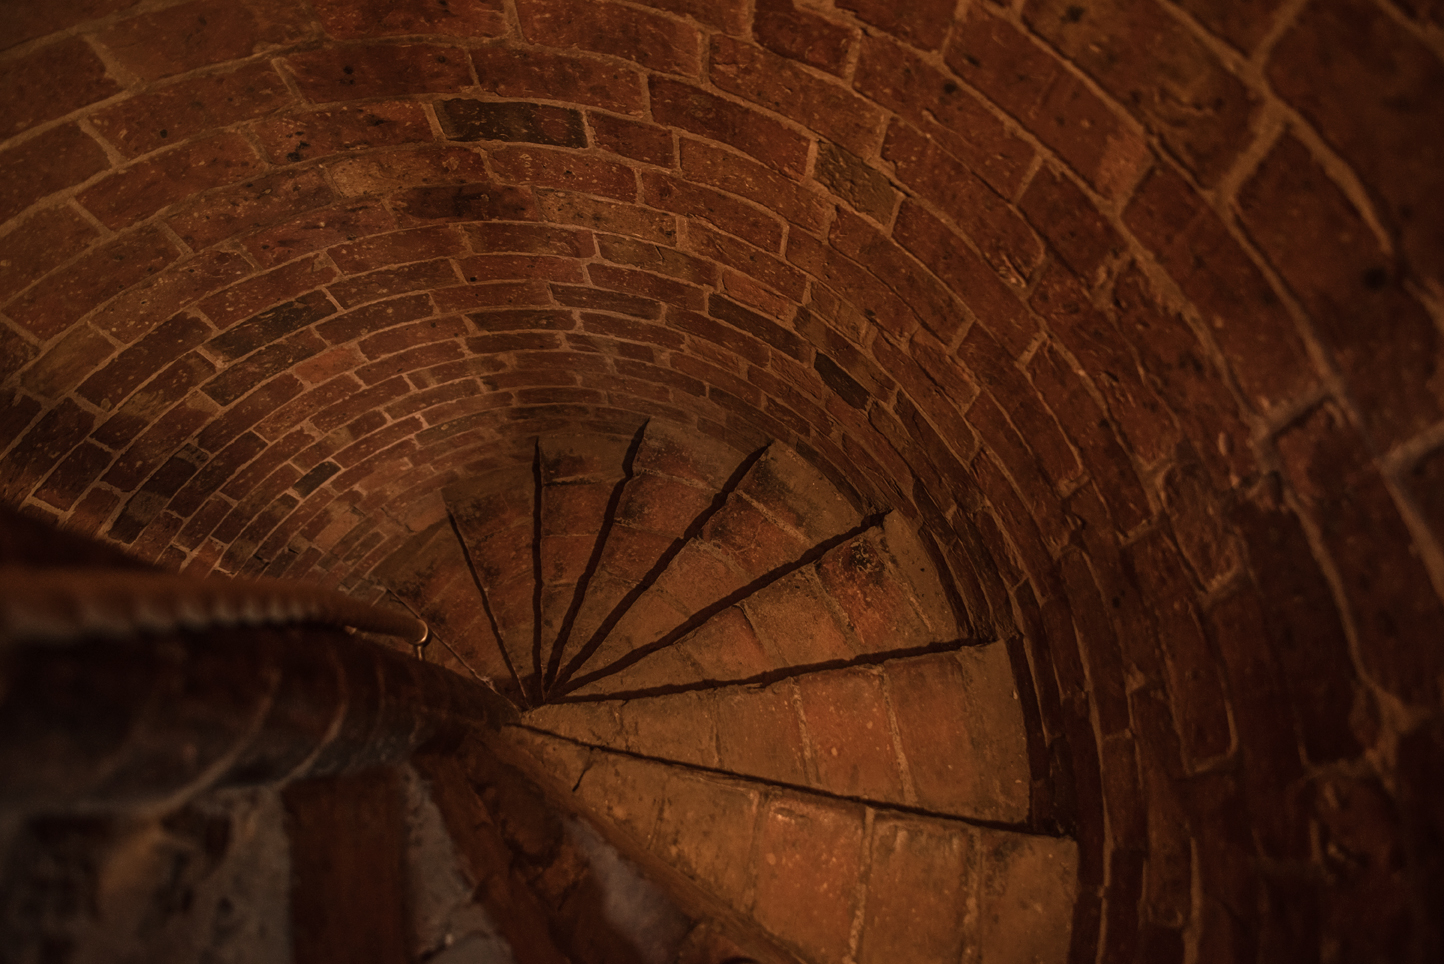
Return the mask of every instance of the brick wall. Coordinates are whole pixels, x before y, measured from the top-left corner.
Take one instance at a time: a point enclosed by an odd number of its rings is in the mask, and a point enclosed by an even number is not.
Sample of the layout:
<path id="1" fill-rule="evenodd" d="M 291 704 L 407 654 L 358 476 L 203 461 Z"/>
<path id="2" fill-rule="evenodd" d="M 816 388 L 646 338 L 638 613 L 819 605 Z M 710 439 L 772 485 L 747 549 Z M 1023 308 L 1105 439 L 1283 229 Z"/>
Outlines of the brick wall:
<path id="1" fill-rule="evenodd" d="M 675 422 L 747 450 L 776 437 L 866 501 L 914 517 L 946 558 L 973 627 L 1009 640 L 1081 846 L 1074 960 L 1425 959 L 1441 938 L 1413 914 L 1439 900 L 1441 826 L 1428 789 L 1439 773 L 1444 565 L 1444 115 L 1444 20 L 1432 4 L 1407 0 L 1024 2 L 455 0 L 433 3 L 107 0 L 83 4 L 10 4 L 0 11 L 0 242 L 0 498 L 176 569 L 301 577 L 368 592 L 367 572 L 440 517 L 440 487 L 525 457 L 534 436 L 563 428 L 627 433 L 646 417 Z"/>

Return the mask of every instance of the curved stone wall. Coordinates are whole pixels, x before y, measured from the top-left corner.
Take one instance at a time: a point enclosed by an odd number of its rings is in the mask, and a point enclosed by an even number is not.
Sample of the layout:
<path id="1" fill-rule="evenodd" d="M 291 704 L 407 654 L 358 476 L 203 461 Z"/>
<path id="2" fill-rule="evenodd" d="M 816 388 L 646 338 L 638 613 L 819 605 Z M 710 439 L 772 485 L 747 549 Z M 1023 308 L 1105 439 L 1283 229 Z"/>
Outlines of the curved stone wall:
<path id="1" fill-rule="evenodd" d="M 966 634 L 1007 640 L 1039 768 L 1035 806 L 1081 844 L 1074 960 L 1426 957 L 1438 949 L 1440 732 L 1444 566 L 1444 384 L 1438 371 L 1444 315 L 1444 33 L 1436 7 L 1411 0 L 1031 2 L 437 0 L 433 2 L 73 0 L 0 10 L 0 219 L 0 498 L 179 570 L 280 575 L 377 593 L 367 573 L 444 515 L 443 486 L 525 458 L 537 436 L 564 430 L 629 434 L 647 418 L 677 423 L 745 451 L 781 439 L 865 505 L 907 514 L 953 577 Z"/>

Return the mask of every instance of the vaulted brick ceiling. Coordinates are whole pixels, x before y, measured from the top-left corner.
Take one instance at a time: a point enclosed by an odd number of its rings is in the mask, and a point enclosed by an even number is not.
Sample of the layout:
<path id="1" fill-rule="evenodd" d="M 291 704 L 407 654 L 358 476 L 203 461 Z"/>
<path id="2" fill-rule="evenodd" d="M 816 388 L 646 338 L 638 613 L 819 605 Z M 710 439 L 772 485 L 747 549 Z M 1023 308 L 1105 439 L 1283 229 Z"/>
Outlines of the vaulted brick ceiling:
<path id="1" fill-rule="evenodd" d="M 0 378 L 0 498 L 179 570 L 286 576 L 374 594 L 373 569 L 444 515 L 442 487 L 530 458 L 537 436 L 573 432 L 628 436 L 649 418 L 745 452 L 780 439 L 863 506 L 911 518 L 954 584 L 967 634 L 1012 641 L 1039 782 L 1081 844 L 1074 959 L 1176 959 L 1186 942 L 1211 961 L 1294 945 L 1395 956 L 1413 897 L 1440 883 L 1421 846 L 1441 833 L 1423 788 L 1440 771 L 1444 538 L 1444 182 L 1444 20 L 1430 3 L 1350 0 L 1297 3 L 811 0 L 584 2 L 580 0 L 53 0 L 0 7 Z"/>

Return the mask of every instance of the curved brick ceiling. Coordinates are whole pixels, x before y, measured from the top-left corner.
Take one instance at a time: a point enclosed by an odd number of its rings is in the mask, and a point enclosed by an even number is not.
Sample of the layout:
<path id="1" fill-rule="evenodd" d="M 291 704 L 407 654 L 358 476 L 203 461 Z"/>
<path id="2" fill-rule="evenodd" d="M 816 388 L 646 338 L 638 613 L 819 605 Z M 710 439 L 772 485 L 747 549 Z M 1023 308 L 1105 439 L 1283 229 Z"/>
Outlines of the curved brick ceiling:
<path id="1" fill-rule="evenodd" d="M 744 451 L 781 439 L 862 503 L 912 518 L 956 582 L 967 634 L 1011 641 L 1046 814 L 1081 844 L 1074 959 L 1236 957 L 1301 945 L 1348 958 L 1424 946 L 1410 903 L 1439 881 L 1424 845 L 1441 834 L 1423 787 L 1439 771 L 1444 484 L 1439 367 L 1444 227 L 1441 19 L 1431 4 L 1364 0 L 1254 3 L 949 3 L 440 0 L 436 3 L 73 0 L 0 9 L 4 146 L 0 146 L 1 498 L 179 569 L 308 577 L 369 593 L 375 565 L 443 516 L 442 487 L 526 458 L 536 436 L 564 430 L 628 434 L 648 418 L 682 425 Z"/>

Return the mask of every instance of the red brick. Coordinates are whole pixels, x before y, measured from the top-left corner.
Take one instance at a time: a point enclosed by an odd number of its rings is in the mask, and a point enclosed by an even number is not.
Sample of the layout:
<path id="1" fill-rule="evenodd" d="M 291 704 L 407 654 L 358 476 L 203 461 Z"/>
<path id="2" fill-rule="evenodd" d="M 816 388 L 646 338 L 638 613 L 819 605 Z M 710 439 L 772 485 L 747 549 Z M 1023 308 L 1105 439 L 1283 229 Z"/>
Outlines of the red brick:
<path id="1" fill-rule="evenodd" d="M 857 155 L 870 158 L 880 143 L 886 116 L 880 109 L 839 83 L 823 79 L 783 58 L 762 49 L 721 36 L 713 37 L 709 67 L 709 78 L 714 86 L 783 115 L 831 140 Z"/>
<path id="2" fill-rule="evenodd" d="M 816 181 L 861 213 L 880 223 L 888 223 L 898 203 L 899 194 L 886 175 L 870 167 L 854 155 L 825 141 L 820 141 L 813 175 Z"/>
<path id="3" fill-rule="evenodd" d="M 243 360 L 230 365 L 203 387 L 203 391 L 222 405 L 229 405 L 258 384 L 299 362 L 316 354 L 325 348 L 325 343 L 311 330 L 302 330 L 271 344 Z"/>
<path id="4" fill-rule="evenodd" d="M 1045 473 L 1036 452 L 1029 446 L 1027 436 L 1007 421 L 996 396 L 985 392 L 975 402 L 968 414 L 968 420 L 991 457 L 1007 473 L 1007 480 L 995 479 L 990 491 L 990 498 L 1002 493 L 1005 504 L 1007 495 L 997 483 L 1015 489 L 1027 515 L 1036 521 L 1040 535 L 1055 540 L 1067 530 L 1053 484 Z M 1028 560 L 1034 579 L 1041 579 L 1048 570 L 1047 556 L 1040 552 Z M 1020 519 L 1020 531 L 1010 534 L 1022 549 L 1036 548 L 1022 545 L 1028 538 Z M 994 498 L 996 508 L 1005 512 L 1006 506 Z M 986 467 L 986 460 L 976 463 Z"/>
<path id="5" fill-rule="evenodd" d="M 238 122 L 265 115 L 291 103 L 294 99 L 284 82 L 266 61 L 247 65 L 228 73 L 201 76 L 138 94 L 92 114 L 91 121 L 102 135 L 128 157 L 137 157 Z"/>
<path id="6" fill-rule="evenodd" d="M 77 199 L 108 226 L 119 230 L 179 201 L 211 188 L 231 184 L 261 171 L 261 163 L 245 139 L 236 134 L 221 134 L 214 137 L 162 153 L 150 159 L 133 163 L 84 191 Z"/>
<path id="7" fill-rule="evenodd" d="M 217 452 L 267 415 L 302 391 L 302 384 L 289 373 L 282 373 L 252 392 L 237 404 L 232 406 L 220 417 L 211 422 L 198 436 L 197 443 L 208 451 Z"/>
<path id="8" fill-rule="evenodd" d="M 1108 317 L 1093 307 L 1082 285 L 1061 271 L 1049 271 L 1039 280 L 1035 289 L 1034 304 L 1048 321 L 1051 331 L 1078 361 L 1085 373 L 1108 372 L 1110 377 L 1093 379 L 1104 399 L 1142 465 L 1154 462 L 1171 448 L 1177 436 L 1177 430 L 1163 403 L 1142 378 L 1137 361 L 1124 338 Z"/>
<path id="9" fill-rule="evenodd" d="M 325 48 L 290 55 L 285 60 L 303 96 L 317 104 L 379 97 L 383 98 L 430 93 L 448 93 L 470 85 L 471 71 L 465 50 L 457 47 L 425 44 L 384 45 L 376 44 Z"/>
<path id="10" fill-rule="evenodd" d="M 779 249 L 782 236 L 782 225 L 763 212 L 724 194 L 679 178 L 644 171 L 641 176 L 644 202 L 681 214 L 702 218 L 725 232 L 744 239 L 765 250 L 774 252 Z"/>
<path id="11" fill-rule="evenodd" d="M 850 307 L 864 316 L 867 327 L 876 327 L 899 339 L 906 339 L 920 324 L 917 314 L 882 282 L 854 261 L 821 244 L 809 235 L 795 231 L 790 234 L 787 253 L 788 260 L 814 278 L 814 299 L 818 283 L 827 285 Z"/>
<path id="12" fill-rule="evenodd" d="M 256 314 L 327 283 L 336 276 L 335 269 L 317 258 L 301 260 L 257 275 L 203 300 L 199 306 L 220 330 L 224 330 L 239 321 L 250 318 Z"/>
<path id="13" fill-rule="evenodd" d="M 588 229 L 604 230 L 668 244 L 675 243 L 676 234 L 675 219 L 672 215 L 650 210 L 639 206 L 561 192 L 541 191 L 539 197 L 544 220 L 554 223 L 574 225 Z"/>
<path id="14" fill-rule="evenodd" d="M 366 334 L 432 314 L 432 307 L 425 294 L 404 296 L 350 311 L 319 324 L 315 330 L 331 344 L 338 344 L 359 338 Z"/>
<path id="15" fill-rule="evenodd" d="M 330 248 L 327 254 L 342 271 L 352 275 L 394 265 L 452 257 L 464 253 L 466 249 L 461 237 L 454 227 L 428 227 L 378 235 Z"/>
<path id="16" fill-rule="evenodd" d="M 1421 560 L 1411 549 L 1411 537 L 1388 490 L 1360 440 L 1337 409 L 1326 404 L 1280 435 L 1278 443 L 1288 478 L 1318 530 L 1333 568 L 1337 572 L 1358 640 L 1358 648 L 1366 673 L 1396 696 L 1419 706 L 1437 704 L 1444 670 L 1437 648 L 1412 646 L 1411 641 L 1425 638 L 1444 613 Z"/>
<path id="17" fill-rule="evenodd" d="M 251 273 L 253 269 L 244 257 L 231 251 L 212 250 L 199 253 L 125 289 L 120 295 L 102 306 L 91 316 L 91 323 L 123 342 L 131 342 L 146 333 L 157 317 L 168 317 L 190 308 L 200 299 Z"/>
<path id="18" fill-rule="evenodd" d="M 708 309 L 709 314 L 733 327 L 754 337 L 783 353 L 804 362 L 810 360 L 811 354 L 804 342 L 797 334 L 776 322 L 713 293 L 709 298 Z"/>
<path id="19" fill-rule="evenodd" d="M 6 323 L 0 323 L 0 382 L 8 381 L 11 377 L 25 368 L 35 358 L 38 350 L 29 339 Z"/>
<path id="20" fill-rule="evenodd" d="M 349 0 L 316 0 L 314 8 L 322 25 L 330 36 L 342 39 L 428 34 L 474 38 L 504 36 L 508 30 L 503 5 L 499 0 L 451 0 L 440 6 L 418 0 L 364 0 L 360 3 Z"/>
<path id="21" fill-rule="evenodd" d="M 519 97 L 553 99 L 557 91 L 567 91 L 567 101 L 626 114 L 639 115 L 644 112 L 644 100 L 639 72 L 597 58 L 562 54 L 542 49 L 518 50 L 505 45 L 473 48 L 471 56 L 482 91 L 504 97 Z"/>
<path id="22" fill-rule="evenodd" d="M 926 50 L 934 50 L 939 47 L 953 17 L 955 6 L 948 0 L 925 0 L 902 8 L 885 0 L 840 0 L 838 5 L 853 12 L 862 20 L 908 42 L 914 46 Z"/>
<path id="23" fill-rule="evenodd" d="M 1229 752 L 1232 736 L 1228 700 L 1217 661 L 1202 632 L 1193 599 L 1197 596 L 1172 545 L 1159 529 L 1153 531 L 1129 547 L 1126 553 L 1144 598 L 1150 600 L 1151 614 L 1157 628 L 1157 640 L 1163 659 L 1180 743 L 1187 760 L 1197 764 Z"/>
<path id="24" fill-rule="evenodd" d="M 592 283 L 606 289 L 636 295 L 693 310 L 701 310 L 703 306 L 703 292 L 691 285 L 643 272 L 594 263 L 588 266 L 587 272 Z"/>
<path id="25" fill-rule="evenodd" d="M 779 174 L 763 165 L 706 142 L 684 137 L 681 141 L 681 166 L 688 180 L 701 182 L 764 206 L 775 212 L 783 218 L 809 230 L 820 231 L 828 220 L 830 204 L 826 197 L 808 189 L 794 180 Z"/>
<path id="26" fill-rule="evenodd" d="M 1212 642 L 1219 653 L 1228 679 L 1244 765 L 1241 769 L 1253 821 L 1264 851 L 1280 859 L 1301 859 L 1308 851 L 1307 834 L 1289 812 L 1288 788 L 1303 772 L 1298 738 L 1279 669 L 1268 648 L 1261 599 L 1250 589 L 1231 594 L 1210 609 L 1207 625 Z"/>
<path id="27" fill-rule="evenodd" d="M 506 147 L 491 150 L 489 154 L 493 170 L 504 179 L 589 194 L 598 194 L 624 201 L 636 200 L 636 177 L 630 167 L 592 155 L 537 148 Z"/>
<path id="28" fill-rule="evenodd" d="M 919 270 L 917 264 L 900 249 L 897 243 L 886 237 L 862 219 L 846 211 L 839 211 L 829 237 L 832 247 L 867 269 L 898 296 L 916 316 L 919 322 L 944 342 L 951 342 L 963 320 L 951 292 Z"/>
<path id="29" fill-rule="evenodd" d="M 83 440 L 96 420 L 68 398 L 49 411 L 29 429 L 16 446 L 7 462 L 6 478 L 0 485 L 0 493 L 10 504 L 18 504 L 58 461 Z"/>
<path id="30" fill-rule="evenodd" d="M 613 312 L 643 319 L 654 319 L 660 317 L 661 307 L 654 299 L 585 287 L 575 287 L 554 285 L 552 289 L 559 303 L 567 306 Z"/>
<path id="31" fill-rule="evenodd" d="M 749 4 L 741 0 L 671 0 L 638 0 L 645 5 L 683 16 L 689 16 L 704 24 L 735 34 L 745 30 L 749 19 Z"/>
<path id="32" fill-rule="evenodd" d="M 108 167 L 108 161 L 100 145 L 73 124 L 55 127 L 0 153 L 0 221 L 6 221 L 47 195 L 82 182 Z"/>
<path id="33" fill-rule="evenodd" d="M 724 348 L 728 353 L 748 360 L 755 364 L 766 364 L 771 356 L 767 347 L 748 335 L 741 333 L 702 315 L 690 311 L 668 310 L 668 324 L 677 330 L 686 333 L 695 346 L 695 339 L 700 338 Z"/>
<path id="34" fill-rule="evenodd" d="M 538 280 L 512 282 L 499 282 L 434 289 L 429 293 L 440 314 L 492 307 L 504 307 L 545 306 L 551 304 L 546 285 Z"/>
<path id="35" fill-rule="evenodd" d="M 62 264 L 81 252 L 100 235 L 98 231 L 68 205 L 41 210 L 16 226 L 0 240 L 0 301 L 9 298 L 58 264 Z"/>
<path id="36" fill-rule="evenodd" d="M 1444 137 L 1434 113 L 1444 76 L 1438 48 L 1398 22 L 1388 10 L 1354 0 L 1343 0 L 1305 10 L 1274 48 L 1267 66 L 1268 84 L 1321 133 L 1325 141 L 1343 157 L 1375 200 L 1381 199 L 1385 222 L 1398 232 L 1404 258 L 1422 277 L 1444 277 L 1444 202 L 1437 188 L 1437 173 L 1444 162 Z"/>
<path id="37" fill-rule="evenodd" d="M 588 122 L 591 129 L 594 146 L 636 160 L 664 167 L 674 167 L 676 154 L 672 132 L 664 127 L 595 112 L 588 112 Z"/>
<path id="38" fill-rule="evenodd" d="M 713 230 L 697 222 L 686 222 L 682 248 L 712 261 L 735 269 L 779 292 L 792 302 L 800 301 L 806 288 L 806 277 L 784 261 L 730 236 Z"/>
<path id="39" fill-rule="evenodd" d="M 1380 247 L 1359 213 L 1299 141 L 1286 137 L 1274 148 L 1239 196 L 1242 220 L 1266 256 L 1299 297 L 1340 369 L 1368 427 L 1385 447 L 1435 422 L 1442 412 L 1435 376 L 1444 354 L 1444 338 L 1423 307 L 1404 288 L 1397 265 Z M 1372 319 L 1368 326 L 1358 324 L 1360 318 Z"/>
<path id="40" fill-rule="evenodd" d="M 1081 189 L 1066 176 L 1052 170 L 1041 170 L 1032 179 L 1018 206 L 1034 227 L 1048 242 L 1072 271 L 1083 278 L 1097 281 L 1104 266 L 1124 250 L 1122 239 Z"/>
<path id="41" fill-rule="evenodd" d="M 453 263 L 445 258 L 388 269 L 384 269 L 334 282 L 327 289 L 343 308 L 349 308 L 408 292 L 455 284 L 458 280 Z"/>
<path id="42" fill-rule="evenodd" d="M 351 197 L 441 185 L 453 186 L 486 184 L 489 180 L 481 155 L 474 150 L 466 147 L 441 145 L 425 145 L 408 149 L 385 150 L 349 158 L 335 158 L 327 163 L 334 184 L 342 195 Z"/>
<path id="43" fill-rule="evenodd" d="M 610 262 L 644 269 L 698 285 L 716 286 L 717 278 L 717 268 L 710 262 L 700 260 L 669 247 L 662 247 L 633 239 L 607 235 L 599 235 L 597 241 L 600 255 Z"/>
<path id="44" fill-rule="evenodd" d="M 876 817 L 872 836 L 866 909 L 857 958 L 861 964 L 876 964 L 901 959 L 920 964 L 943 964 L 961 960 L 970 935 L 966 926 L 972 907 L 974 878 L 971 870 L 977 859 L 973 834 L 962 826 L 892 814 Z"/>
<path id="45" fill-rule="evenodd" d="M 816 760 L 820 787 L 841 795 L 889 801 L 901 801 L 902 783 L 880 677 L 869 670 L 840 670 L 801 676 L 798 680 L 802 713 Z"/>
<path id="46" fill-rule="evenodd" d="M 1008 282 L 1021 288 L 1043 256 L 1042 244 L 1007 202 L 989 189 L 977 176 L 910 127 L 894 122 L 890 128 L 883 149 L 883 157 L 895 164 L 898 178 L 912 187 L 925 199 L 933 203 L 962 229 L 979 248 L 987 262 Z"/>
<path id="47" fill-rule="evenodd" d="M 230 328 L 223 334 L 211 340 L 207 347 L 210 353 L 232 361 L 334 313 L 335 308 L 321 292 L 313 292 L 305 296 L 251 316 L 243 323 Z"/>
<path id="48" fill-rule="evenodd" d="M 469 99 L 451 99 L 436 102 L 434 108 L 445 135 L 451 140 L 472 141 L 484 140 L 533 143 L 560 147 L 585 148 L 588 144 L 580 110 L 523 102 L 494 102 Z"/>
<path id="49" fill-rule="evenodd" d="M 607 2 L 575 0 L 519 0 L 517 10 L 522 31 L 529 42 L 554 47 L 575 47 L 632 60 L 652 70 L 696 76 L 700 69 L 700 34 L 694 26 L 672 18 Z"/>
<path id="50" fill-rule="evenodd" d="M 107 419 L 94 431 L 93 436 L 96 441 L 112 449 L 123 448 L 148 425 L 216 372 L 216 366 L 197 353 L 192 352 L 182 356 L 134 393 Z"/>
<path id="51" fill-rule="evenodd" d="M 111 463 L 112 454 L 86 440 L 70 452 L 36 491 L 34 497 L 62 511 L 68 510 Z"/>
<path id="52" fill-rule="evenodd" d="M 590 233 L 545 225 L 496 223 L 466 225 L 463 229 L 473 251 L 487 253 L 504 252 L 584 258 L 596 253 Z"/>
<path id="53" fill-rule="evenodd" d="M 97 37 L 122 66 L 146 80 L 156 80 L 207 65 L 250 56 L 259 49 L 285 45 L 306 37 L 312 31 L 306 13 L 280 0 L 248 0 L 236 4 L 225 0 L 194 0 L 183 5 L 126 19 L 101 32 Z"/>
<path id="54" fill-rule="evenodd" d="M 190 208 L 168 218 L 167 223 L 192 249 L 199 250 L 221 241 L 292 218 L 329 204 L 335 199 L 320 172 L 312 170 L 299 175 L 277 174 L 245 182 L 232 188 L 211 193 Z"/>
<path id="55" fill-rule="evenodd" d="M 1359 752 L 1359 740 L 1353 731 L 1348 714 L 1339 709 L 1356 705 L 1359 686 L 1339 607 L 1328 580 L 1315 561 L 1300 521 L 1282 500 L 1277 476 L 1243 493 L 1230 509 L 1228 521 L 1238 529 L 1248 551 L 1252 573 L 1261 593 L 1270 601 L 1263 614 L 1269 631 L 1269 648 L 1280 665 L 1308 758 L 1316 764 L 1351 756 Z"/>
<path id="56" fill-rule="evenodd" d="M 1103 494 L 1120 531 L 1130 531 L 1150 516 L 1148 500 L 1128 454 L 1114 434 L 1109 420 L 1092 399 L 1080 374 L 1076 373 L 1052 345 L 1046 345 L 1035 354 L 1030 364 L 1034 384 L 1076 448 L 1083 463 Z"/>
<path id="57" fill-rule="evenodd" d="M 1005 198 L 1014 196 L 1031 164 L 1034 152 L 1026 142 L 1011 134 L 975 93 L 959 84 L 951 76 L 923 61 L 914 51 L 880 38 L 865 37 L 854 83 L 861 93 L 902 116 L 909 124 L 937 138 L 947 152 L 959 160 Z"/>
<path id="58" fill-rule="evenodd" d="M 581 266 L 575 259 L 535 255 L 483 254 L 457 259 L 457 264 L 466 280 L 473 282 L 507 279 L 535 278 L 565 283 L 579 283 L 584 280 Z"/>
<path id="59" fill-rule="evenodd" d="M 431 141 L 433 136 L 423 106 L 408 101 L 371 103 L 362 107 L 340 107 L 289 114 L 258 121 L 252 128 L 273 163 L 295 163 L 352 151 Z"/>
<path id="60" fill-rule="evenodd" d="M 1038 328 L 1036 321 L 1028 315 L 1018 296 L 1003 283 L 964 239 L 918 205 L 906 200 L 901 207 L 893 233 L 896 240 L 924 264 L 955 293 L 1006 347 L 1014 355 L 1021 353 L 1031 341 Z"/>
<path id="61" fill-rule="evenodd" d="M 1120 103 L 1129 106 L 1205 185 L 1216 183 L 1252 139 L 1251 122 L 1259 99 L 1182 23 L 1162 9 L 1112 2 L 1090 8 L 1084 17 L 1066 18 L 1064 6 L 1056 0 L 1042 0 L 1029 6 L 1025 18 L 1029 25 L 1096 81 Z"/>
<path id="62" fill-rule="evenodd" d="M 177 253 L 166 238 L 155 229 L 151 228 L 124 235 L 95 248 L 61 272 L 54 272 L 5 308 L 9 316 L 40 338 L 47 339 L 110 298 L 160 271 L 176 259 Z"/>
<path id="63" fill-rule="evenodd" d="M 1114 299 L 1120 329 L 1135 346 L 1150 387 L 1168 405 L 1193 443 L 1197 453 L 1221 481 L 1231 475 L 1246 476 L 1255 464 L 1249 440 L 1249 431 L 1241 419 L 1235 401 L 1197 337 L 1182 318 L 1160 306 L 1136 266 L 1131 268 L 1116 282 Z"/>
<path id="64" fill-rule="evenodd" d="M 847 956 L 855 911 L 856 889 L 861 870 L 864 814 L 860 806 L 780 795 L 770 801 L 758 831 L 754 917 L 766 929 L 785 936 L 814 959 L 839 961 Z"/>
<path id="65" fill-rule="evenodd" d="M 91 20 L 102 18 L 135 5 L 136 0 L 71 0 L 42 6 L 8 5 L 0 9 L 0 34 L 6 49 Z"/>
<path id="66" fill-rule="evenodd" d="M 1115 111 L 1050 53 L 1003 19 L 989 15 L 981 5 L 971 6 L 956 28 L 946 53 L 948 65 L 961 77 L 1019 120 L 1023 126 L 1064 159 L 1101 194 L 1116 197 L 1132 184 L 1150 157 L 1145 141 Z"/>
<path id="67" fill-rule="evenodd" d="M 802 786 L 806 784 L 805 753 L 800 723 L 794 704 L 793 686 L 789 681 L 760 689 L 729 688 L 718 691 L 716 707 L 719 763 L 723 769 L 775 782 Z"/>
<path id="68" fill-rule="evenodd" d="M 217 407 L 207 399 L 192 399 L 184 401 L 170 410 L 137 438 L 117 460 L 103 478 L 105 482 L 124 492 L 133 492 L 168 458 L 186 441 L 216 415 Z"/>
<path id="69" fill-rule="evenodd" d="M 359 347 L 368 359 L 375 359 L 411 347 L 459 337 L 466 333 L 466 327 L 460 318 L 430 319 L 408 325 L 396 327 L 361 340 Z"/>
<path id="70" fill-rule="evenodd" d="M 116 350 L 113 342 L 91 326 L 81 324 L 71 328 L 22 372 L 20 385 L 41 397 L 54 398 L 64 396 Z M 7 366 L 18 370 L 37 354 L 37 350 L 17 334 L 6 339 L 5 348 L 15 352 L 13 359 L 6 357 Z"/>
<path id="71" fill-rule="evenodd" d="M 127 397 L 140 385 L 182 354 L 202 343 L 213 332 L 209 325 L 193 316 L 181 314 L 161 324 L 84 382 L 78 389 L 78 393 L 105 409 L 109 409 Z"/>
<path id="72" fill-rule="evenodd" d="M 1265 411 L 1310 391 L 1316 380 L 1293 319 L 1256 264 L 1231 235 L 1221 220 L 1180 176 L 1161 166 L 1149 174 L 1125 214 L 1127 225 L 1139 240 L 1151 248 L 1191 301 L 1204 312 L 1215 339 L 1251 401 Z"/>
<path id="73" fill-rule="evenodd" d="M 327 246 L 367 236 L 387 233 L 396 227 L 395 218 L 379 203 L 352 203 L 320 209 L 252 234 L 240 243 L 262 267 L 271 268 Z M 329 265 L 318 265 L 317 271 L 334 271 Z M 303 263 L 313 264 L 313 258 Z"/>
<path id="74" fill-rule="evenodd" d="M 684 130 L 726 144 L 752 156 L 766 165 L 793 176 L 801 176 L 807 163 L 808 139 L 780 122 L 746 107 L 718 97 L 694 86 L 655 77 L 650 82 L 653 119 L 659 123 Z"/>
<path id="75" fill-rule="evenodd" d="M 798 10 L 791 0 L 757 0 L 753 24 L 753 34 L 758 43 L 778 54 L 839 76 L 846 71 L 852 49 L 856 46 L 859 33 L 854 27 L 832 21 L 810 10 Z"/>
<path id="76" fill-rule="evenodd" d="M 107 73 L 105 65 L 84 41 L 76 37 L 52 43 L 0 67 L 0 103 L 4 104 L 5 116 L 0 124 L 7 137 L 13 137 L 41 123 L 61 117 L 118 93 L 122 89 Z"/>

